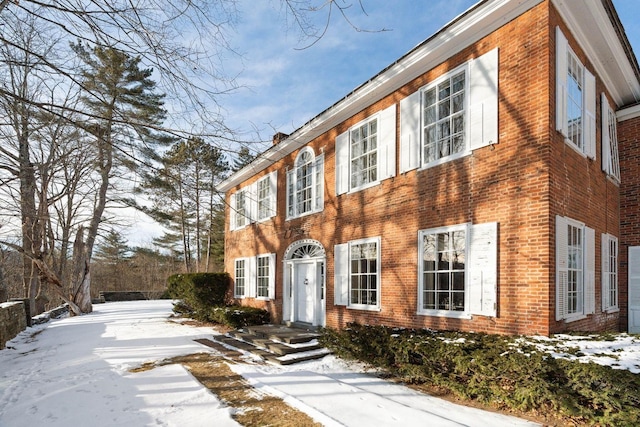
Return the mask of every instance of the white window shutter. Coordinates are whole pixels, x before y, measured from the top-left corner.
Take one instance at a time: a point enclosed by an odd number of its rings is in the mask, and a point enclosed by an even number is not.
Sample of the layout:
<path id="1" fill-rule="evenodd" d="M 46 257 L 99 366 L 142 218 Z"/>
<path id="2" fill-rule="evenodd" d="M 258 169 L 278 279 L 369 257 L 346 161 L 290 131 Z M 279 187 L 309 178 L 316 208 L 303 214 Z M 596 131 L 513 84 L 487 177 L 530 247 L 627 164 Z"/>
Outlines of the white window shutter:
<path id="1" fill-rule="evenodd" d="M 230 230 L 234 230 L 237 228 L 236 219 L 236 195 L 235 193 L 230 196 L 229 221 L 230 219 Z"/>
<path id="2" fill-rule="evenodd" d="M 343 194 L 349 191 L 349 130 L 337 136 L 335 144 L 336 170 L 335 172 L 336 176 L 336 194 L 338 195 Z"/>
<path id="3" fill-rule="evenodd" d="M 610 108 L 607 97 L 604 92 L 601 95 L 601 157 L 602 169 L 605 173 L 610 174 L 610 160 L 611 156 L 610 149 L 609 118 L 609 112 Z"/>
<path id="4" fill-rule="evenodd" d="M 251 223 L 256 222 L 258 215 L 257 185 L 255 181 L 254 183 L 248 186 L 246 190 L 245 196 L 245 200 L 247 223 Z"/>
<path id="5" fill-rule="evenodd" d="M 269 273 L 268 298 L 271 299 L 275 299 L 276 296 L 275 291 L 275 286 L 276 254 L 272 252 L 269 256 Z"/>
<path id="6" fill-rule="evenodd" d="M 474 314 L 495 317 L 497 312 L 497 266 L 498 224 L 494 222 L 469 226 L 468 231 L 469 235 L 468 242 L 468 281 L 467 288 L 469 296 L 469 313 Z"/>
<path id="7" fill-rule="evenodd" d="M 562 133 L 566 138 L 568 136 L 567 105 L 567 82 L 568 64 L 567 60 L 568 50 L 568 41 L 560 29 L 560 27 L 556 27 L 556 129 Z"/>
<path id="8" fill-rule="evenodd" d="M 584 113 L 585 118 L 584 123 L 584 136 L 585 152 L 588 157 L 592 159 L 596 159 L 596 81 L 595 76 L 588 71 L 585 66 L 584 71 L 585 88 L 584 93 L 585 108 Z"/>
<path id="9" fill-rule="evenodd" d="M 470 148 L 474 150 L 492 144 L 498 143 L 498 47 L 477 58 L 469 63 L 469 106 L 469 128 Z"/>
<path id="10" fill-rule="evenodd" d="M 269 174 L 269 178 L 270 200 L 269 213 L 269 217 L 275 216 L 277 211 L 277 170 Z"/>
<path id="11" fill-rule="evenodd" d="M 556 216 L 556 320 L 563 320 L 566 316 L 567 310 L 568 276 L 568 226 L 566 218 L 560 216 Z"/>
<path id="12" fill-rule="evenodd" d="M 421 140 L 420 135 L 422 127 L 421 120 L 421 91 L 417 91 L 400 101 L 400 174 L 419 167 L 421 159 L 420 150 Z"/>
<path id="13" fill-rule="evenodd" d="M 245 268 L 245 296 L 255 298 L 257 294 L 257 257 L 251 257 L 246 259 Z"/>
<path id="14" fill-rule="evenodd" d="M 334 246 L 334 305 L 348 305 L 349 280 L 349 244 L 339 244 Z"/>
<path id="15" fill-rule="evenodd" d="M 396 176 L 396 105 L 394 104 L 381 112 L 379 117 L 378 162 L 378 180 L 382 180 Z"/>
<path id="16" fill-rule="evenodd" d="M 586 246 L 585 251 L 586 252 L 585 259 L 585 273 L 584 293 L 585 297 L 584 306 L 585 314 L 593 314 L 595 311 L 595 230 L 585 226 L 585 242 Z"/>
<path id="17" fill-rule="evenodd" d="M 601 236 L 601 262 L 602 260 L 601 278 L 602 306 L 601 308 L 604 313 L 611 305 L 609 293 L 610 293 L 610 274 L 611 269 L 610 262 L 610 242 L 609 235 L 603 233 Z"/>

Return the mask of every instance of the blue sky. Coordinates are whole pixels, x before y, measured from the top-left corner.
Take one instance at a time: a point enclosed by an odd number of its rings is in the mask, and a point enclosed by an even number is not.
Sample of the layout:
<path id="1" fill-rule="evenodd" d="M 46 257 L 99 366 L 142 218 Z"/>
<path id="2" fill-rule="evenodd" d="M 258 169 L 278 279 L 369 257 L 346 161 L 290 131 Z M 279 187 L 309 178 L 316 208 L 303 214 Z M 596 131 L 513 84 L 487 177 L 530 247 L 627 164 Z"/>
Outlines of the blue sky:
<path id="1" fill-rule="evenodd" d="M 230 125 L 243 133 L 242 139 L 268 141 L 276 131 L 290 133 L 333 104 L 440 29 L 447 23 L 474 4 L 477 0 L 361 0 L 367 14 L 362 13 L 358 0 L 344 0 L 352 5 L 348 12 L 355 25 L 370 32 L 356 32 L 342 17 L 335 13 L 326 34 L 315 44 L 305 49 L 311 40 L 299 41 L 299 32 L 287 23 L 279 0 L 242 0 L 239 4 L 241 18 L 230 41 L 244 57 L 242 63 L 236 60 L 226 62 L 226 73 L 238 74 L 237 82 L 241 88 L 221 101 Z M 640 2 L 636 0 L 613 0 L 635 52 L 640 52 Z M 317 24 L 321 26 L 326 13 L 316 12 Z M 255 149 L 260 152 L 269 145 L 255 144 Z"/>

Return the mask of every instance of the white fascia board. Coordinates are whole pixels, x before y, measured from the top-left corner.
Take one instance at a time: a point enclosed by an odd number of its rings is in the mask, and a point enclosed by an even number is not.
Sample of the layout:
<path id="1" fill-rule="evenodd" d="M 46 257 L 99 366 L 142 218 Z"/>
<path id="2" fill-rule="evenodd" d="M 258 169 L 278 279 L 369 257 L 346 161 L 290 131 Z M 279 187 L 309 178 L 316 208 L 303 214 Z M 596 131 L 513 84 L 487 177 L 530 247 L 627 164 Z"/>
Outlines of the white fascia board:
<path id="1" fill-rule="evenodd" d="M 616 114 L 617 119 L 619 122 L 640 117 L 640 104 L 638 104 L 618 111 Z"/>
<path id="2" fill-rule="evenodd" d="M 225 192 L 240 184 L 302 146 L 381 99 L 450 58 L 457 53 L 544 1 L 540 0 L 483 0 L 447 24 L 438 32 L 372 78 L 355 89 L 349 94 L 294 132 L 288 138 L 259 155 L 253 162 L 231 176 L 217 187 L 218 191 Z"/>
<path id="3" fill-rule="evenodd" d="M 551 0 L 554 5 L 594 67 L 596 72 L 607 88 L 617 106 L 627 105 L 640 101 L 640 84 L 634 72 L 634 68 L 627 57 L 624 50 L 601 0 Z"/>

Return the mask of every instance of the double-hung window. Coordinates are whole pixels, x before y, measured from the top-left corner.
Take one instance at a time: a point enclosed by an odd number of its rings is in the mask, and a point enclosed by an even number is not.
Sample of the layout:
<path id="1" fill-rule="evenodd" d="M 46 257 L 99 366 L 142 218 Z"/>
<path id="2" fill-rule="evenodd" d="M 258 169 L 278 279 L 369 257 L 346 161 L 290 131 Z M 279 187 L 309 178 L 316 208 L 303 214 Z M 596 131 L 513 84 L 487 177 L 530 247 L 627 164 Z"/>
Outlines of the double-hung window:
<path id="1" fill-rule="evenodd" d="M 273 217 L 276 213 L 276 202 L 277 180 L 277 171 L 274 171 L 260 180 L 256 184 L 257 206 L 257 219 L 260 221 Z"/>
<path id="2" fill-rule="evenodd" d="M 418 231 L 418 314 L 424 315 L 448 317 L 469 318 L 473 315 L 496 316 L 497 310 L 497 246 L 498 242 L 497 223 L 486 223 L 482 224 L 465 224 L 422 230 Z"/>
<path id="3" fill-rule="evenodd" d="M 237 192 L 234 197 L 235 203 L 232 203 L 232 215 L 235 220 L 234 224 L 236 228 L 241 228 L 245 226 L 250 223 L 249 208 L 250 200 L 249 193 L 249 189 L 242 189 Z"/>
<path id="4" fill-rule="evenodd" d="M 309 147 L 305 147 L 298 155 L 295 161 L 293 169 L 287 171 L 287 218 L 294 218 L 308 214 L 322 211 L 324 202 L 324 188 L 323 184 L 324 176 L 324 155 L 315 156 L 313 150 Z"/>
<path id="5" fill-rule="evenodd" d="M 346 305 L 352 308 L 370 310 L 380 309 L 380 238 L 369 238 L 336 245 L 334 249 L 335 275 L 335 301 L 337 305 Z"/>
<path id="6" fill-rule="evenodd" d="M 602 311 L 607 312 L 619 311 L 618 298 L 618 240 L 615 236 L 608 234 L 602 234 L 602 286 Z"/>
<path id="7" fill-rule="evenodd" d="M 345 193 L 359 191 L 377 184 L 386 179 L 395 176 L 396 172 L 396 105 L 395 104 L 377 113 L 354 125 L 345 132 L 336 137 L 336 191 L 337 195 Z"/>
<path id="8" fill-rule="evenodd" d="M 580 319 L 595 312 L 595 234 L 594 230 L 575 220 L 557 215 L 556 220 L 556 320 L 563 320 L 570 321 Z"/>
<path id="9" fill-rule="evenodd" d="M 378 149 L 378 121 L 376 118 L 354 128 L 350 133 L 350 186 L 353 189 L 365 186 L 378 180 L 377 173 Z"/>
<path id="10" fill-rule="evenodd" d="M 400 172 L 405 173 L 412 169 L 432 167 L 464 156 L 479 148 L 498 143 L 498 49 L 496 48 L 477 58 L 459 66 L 400 101 Z"/>
<path id="11" fill-rule="evenodd" d="M 617 121 L 615 113 L 611 107 L 605 94 L 603 92 L 601 98 L 602 122 L 602 169 L 606 174 L 618 182 L 620 182 L 620 171 L 617 132 Z"/>
<path id="12" fill-rule="evenodd" d="M 420 233 L 420 238 L 422 271 L 421 308 L 427 310 L 465 311 L 465 280 L 466 250 L 466 226 L 451 229 L 438 231 L 424 231 Z"/>
<path id="13" fill-rule="evenodd" d="M 595 150 L 596 144 L 595 118 L 596 104 L 595 78 L 584 65 L 569 45 L 566 37 L 557 26 L 556 36 L 556 129 L 562 133 L 567 143 L 574 149 L 592 159 L 596 156 Z"/>
<path id="14" fill-rule="evenodd" d="M 247 259 L 235 259 L 235 270 L 234 293 L 234 297 L 241 298 L 245 296 L 246 289 L 247 269 Z"/>
<path id="15" fill-rule="evenodd" d="M 252 257 L 239 258 L 235 260 L 234 298 L 246 298 L 271 299 L 275 298 L 275 253 L 264 254 Z"/>
<path id="16" fill-rule="evenodd" d="M 425 165 L 446 157 L 466 151 L 466 128 L 465 124 L 466 118 L 466 88 L 467 74 L 466 68 L 447 77 L 442 81 L 429 87 L 422 92 L 423 118 L 422 159 Z"/>
<path id="17" fill-rule="evenodd" d="M 274 171 L 255 182 L 242 188 L 230 196 L 230 226 L 231 230 L 243 228 L 251 223 L 263 221 L 276 216 L 277 194 L 277 171 Z"/>

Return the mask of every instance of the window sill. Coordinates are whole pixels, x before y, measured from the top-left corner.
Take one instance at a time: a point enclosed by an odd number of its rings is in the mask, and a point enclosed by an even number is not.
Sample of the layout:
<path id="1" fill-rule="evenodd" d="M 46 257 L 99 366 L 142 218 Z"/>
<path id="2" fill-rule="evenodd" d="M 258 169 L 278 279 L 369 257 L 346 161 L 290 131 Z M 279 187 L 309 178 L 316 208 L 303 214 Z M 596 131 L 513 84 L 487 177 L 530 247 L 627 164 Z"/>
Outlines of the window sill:
<path id="1" fill-rule="evenodd" d="M 361 186 L 349 189 L 349 191 L 345 194 L 352 194 L 360 192 L 369 188 L 371 188 L 377 186 L 381 184 L 381 183 L 380 179 L 376 181 L 372 182 Z"/>
<path id="2" fill-rule="evenodd" d="M 563 319 L 565 323 L 569 323 L 585 319 L 587 318 L 587 315 L 582 314 L 578 314 L 568 317 L 566 317 Z"/>
<path id="3" fill-rule="evenodd" d="M 305 217 L 311 215 L 323 212 L 323 208 L 322 210 L 316 210 L 308 212 L 306 212 L 302 214 L 294 216 L 290 216 L 286 217 L 286 221 L 294 220 L 297 219 Z"/>
<path id="4" fill-rule="evenodd" d="M 587 154 L 579 147 L 574 144 L 569 138 L 565 137 L 564 136 L 564 141 L 566 145 L 567 145 L 580 155 L 585 158 L 588 158 Z"/>
<path id="5" fill-rule="evenodd" d="M 620 311 L 619 307 L 609 307 L 611 308 L 604 309 L 603 312 L 609 314 L 611 314 L 620 312 Z"/>
<path id="6" fill-rule="evenodd" d="M 471 150 L 467 148 L 466 150 L 459 153 L 454 154 L 422 165 L 418 168 L 419 171 L 426 170 L 437 166 L 443 164 L 448 163 L 467 156 L 472 154 Z"/>
<path id="7" fill-rule="evenodd" d="M 443 317 L 450 318 L 454 318 L 468 320 L 472 319 L 472 314 L 465 312 L 460 312 L 441 310 L 425 310 L 423 311 L 418 311 L 417 314 L 421 316 Z"/>
<path id="8" fill-rule="evenodd" d="M 349 305 L 348 304 L 347 309 L 356 310 L 369 311 L 380 312 L 381 308 L 378 306 L 355 305 Z"/>

